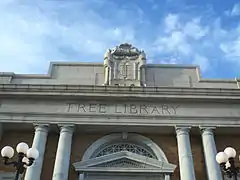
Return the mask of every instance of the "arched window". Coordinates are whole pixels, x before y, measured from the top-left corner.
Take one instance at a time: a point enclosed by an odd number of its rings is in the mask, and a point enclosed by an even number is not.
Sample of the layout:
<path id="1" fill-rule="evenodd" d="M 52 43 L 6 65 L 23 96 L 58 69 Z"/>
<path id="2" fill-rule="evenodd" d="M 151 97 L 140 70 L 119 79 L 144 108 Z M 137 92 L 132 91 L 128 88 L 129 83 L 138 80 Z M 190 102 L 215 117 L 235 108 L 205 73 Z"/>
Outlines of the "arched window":
<path id="1" fill-rule="evenodd" d="M 79 180 L 92 180 L 103 179 L 107 180 L 122 179 L 128 179 L 137 180 L 146 179 L 155 180 L 155 179 L 162 180 L 169 180 L 171 175 L 174 171 L 176 167 L 175 165 L 168 163 L 167 159 L 163 151 L 154 142 L 147 138 L 141 135 L 134 133 L 115 133 L 103 137 L 98 140 L 91 145 L 86 151 L 83 156 L 82 161 L 74 163 L 75 170 L 79 173 Z"/>
<path id="2" fill-rule="evenodd" d="M 140 145 L 130 142 L 124 142 L 124 141 L 122 142 L 112 143 L 103 147 L 104 148 L 100 149 L 94 157 L 100 157 L 106 155 L 108 155 L 114 153 L 126 151 L 130 152 L 144 156 L 155 159 L 157 159 L 155 155 L 151 151 L 146 149 L 146 148 Z"/>

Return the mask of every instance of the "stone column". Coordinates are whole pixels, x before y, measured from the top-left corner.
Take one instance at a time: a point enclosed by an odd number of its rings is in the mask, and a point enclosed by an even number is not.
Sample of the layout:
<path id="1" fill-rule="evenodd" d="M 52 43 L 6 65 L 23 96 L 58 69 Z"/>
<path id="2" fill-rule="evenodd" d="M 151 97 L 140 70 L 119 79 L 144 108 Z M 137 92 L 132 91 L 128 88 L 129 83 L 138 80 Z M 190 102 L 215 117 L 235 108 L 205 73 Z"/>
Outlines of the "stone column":
<path id="1" fill-rule="evenodd" d="M 3 132 L 3 123 L 0 123 L 0 142 L 2 140 Z"/>
<path id="2" fill-rule="evenodd" d="M 206 169 L 208 178 L 208 180 L 222 180 L 222 176 L 221 173 L 220 168 L 215 158 L 217 153 L 213 133 L 213 129 L 215 128 L 209 127 L 200 127 L 201 130 L 203 147 L 205 160 L 206 165 Z"/>
<path id="3" fill-rule="evenodd" d="M 71 125 L 63 125 L 65 126 L 61 126 L 60 136 L 59 138 L 58 145 L 57 149 L 55 162 L 53 175 L 52 180 L 68 180 L 68 176 L 70 160 L 71 148 L 72 142 L 72 138 L 74 127 Z"/>
<path id="4" fill-rule="evenodd" d="M 79 180 L 84 180 L 84 174 L 79 174 L 78 179 Z"/>
<path id="5" fill-rule="evenodd" d="M 143 66 L 140 68 L 140 74 L 141 72 L 140 76 L 140 80 L 142 85 L 145 86 L 146 82 L 146 74 L 145 65 L 141 65 Z"/>
<path id="6" fill-rule="evenodd" d="M 180 174 L 181 180 L 195 180 L 195 175 L 193 161 L 191 149 L 189 135 L 190 128 L 188 127 L 176 127 L 176 129 L 178 148 L 179 160 Z"/>
<path id="7" fill-rule="evenodd" d="M 165 176 L 164 180 L 171 180 L 171 176 L 169 175 L 165 175 Z"/>
<path id="8" fill-rule="evenodd" d="M 42 168 L 44 157 L 45 148 L 47 139 L 48 131 L 48 125 L 36 125 L 35 128 L 35 133 L 33 141 L 32 147 L 35 147 L 39 152 L 39 156 L 31 167 L 27 168 L 27 169 L 24 180 L 40 180 L 42 169 Z"/>

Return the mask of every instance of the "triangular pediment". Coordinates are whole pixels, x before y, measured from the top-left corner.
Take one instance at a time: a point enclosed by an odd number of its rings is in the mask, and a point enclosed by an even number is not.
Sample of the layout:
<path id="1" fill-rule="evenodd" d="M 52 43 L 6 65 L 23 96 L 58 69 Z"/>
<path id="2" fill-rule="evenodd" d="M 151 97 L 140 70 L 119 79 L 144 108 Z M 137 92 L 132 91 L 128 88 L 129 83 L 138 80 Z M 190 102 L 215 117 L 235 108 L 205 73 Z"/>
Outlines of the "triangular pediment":
<path id="1" fill-rule="evenodd" d="M 82 161 L 74 163 L 73 166 L 75 167 L 76 171 L 85 172 L 97 172 L 101 171 L 103 172 L 107 170 L 109 173 L 109 171 L 116 172 L 122 172 L 131 170 L 131 172 L 145 171 L 147 172 L 149 171 L 154 172 L 164 172 L 169 173 L 173 172 L 176 167 L 176 165 L 170 164 L 171 163 L 161 161 L 144 156 L 126 151 L 122 151 L 124 152 L 119 152 L 87 160 L 88 161 Z"/>

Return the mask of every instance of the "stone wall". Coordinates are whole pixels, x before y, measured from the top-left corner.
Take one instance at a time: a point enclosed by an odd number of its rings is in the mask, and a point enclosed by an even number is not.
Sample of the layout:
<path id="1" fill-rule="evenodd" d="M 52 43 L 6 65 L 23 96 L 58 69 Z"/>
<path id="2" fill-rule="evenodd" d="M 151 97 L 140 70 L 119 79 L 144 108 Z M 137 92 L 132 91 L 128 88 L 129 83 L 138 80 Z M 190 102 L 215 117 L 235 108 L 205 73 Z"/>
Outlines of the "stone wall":
<path id="1" fill-rule="evenodd" d="M 0 84 L 25 84 L 58 85 L 95 85 L 100 86 L 104 84 L 104 63 L 82 63 L 54 62 L 50 64 L 49 73 L 47 74 L 16 74 L 12 73 L 0 72 Z M 206 88 L 212 88 L 235 89 L 239 89 L 239 79 L 202 79 L 201 76 L 199 67 L 190 65 L 187 66 L 183 65 L 176 65 L 168 64 L 170 65 L 158 64 L 147 64 L 146 67 L 146 87 L 183 87 Z"/>

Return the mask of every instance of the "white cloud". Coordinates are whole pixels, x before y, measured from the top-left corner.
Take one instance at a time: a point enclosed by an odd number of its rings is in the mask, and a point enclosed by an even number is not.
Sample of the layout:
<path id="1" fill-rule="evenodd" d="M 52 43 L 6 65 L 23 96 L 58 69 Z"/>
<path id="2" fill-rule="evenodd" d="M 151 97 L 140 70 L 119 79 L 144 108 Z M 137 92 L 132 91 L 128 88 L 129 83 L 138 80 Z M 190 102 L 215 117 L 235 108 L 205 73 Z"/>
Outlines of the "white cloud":
<path id="1" fill-rule="evenodd" d="M 201 25 L 201 19 L 199 18 L 194 18 L 189 21 L 183 21 L 178 14 L 168 14 L 164 19 L 164 25 L 163 29 L 166 34 L 160 34 L 155 43 L 156 48 L 159 52 L 166 53 L 166 52 L 179 54 L 180 55 L 188 56 L 192 55 L 193 51 L 194 45 L 197 41 L 195 40 L 198 40 L 202 38 L 208 34 L 208 27 Z"/>
<path id="2" fill-rule="evenodd" d="M 187 21 L 183 22 L 179 16 L 180 15 L 174 14 L 168 14 L 164 19 L 164 29 L 166 33 L 170 33 L 173 31 L 181 31 L 187 36 L 189 36 L 197 40 L 203 37 L 208 34 L 209 29 L 208 27 L 201 25 L 201 18 L 197 17 L 198 18 L 193 18 L 189 21 Z"/>
<path id="3" fill-rule="evenodd" d="M 199 65 L 202 72 L 206 72 L 210 67 L 210 63 L 208 59 L 208 58 L 205 57 L 201 55 L 197 54 L 195 54 L 193 62 L 193 64 L 198 65 Z"/>
<path id="4" fill-rule="evenodd" d="M 201 43 L 201 39 L 207 39 L 209 35 L 209 27 L 201 24 L 201 18 L 197 17 L 193 17 L 192 19 L 188 20 L 184 20 L 180 15 L 174 14 L 168 14 L 164 20 L 164 32 L 166 32 L 163 36 L 161 33 L 155 43 L 158 51 L 162 53 L 168 53 L 170 58 L 162 60 L 161 59 L 161 63 L 169 63 L 171 64 L 188 62 L 195 64 L 200 65 L 202 72 L 205 72 L 210 69 L 211 65 L 210 61 L 206 56 L 201 55 L 205 49 L 212 46 L 212 42 L 206 41 Z"/>
<path id="5" fill-rule="evenodd" d="M 240 24 L 236 27 L 226 27 L 225 24 L 221 24 L 221 17 L 215 17 L 211 19 L 207 19 L 200 11 L 197 16 L 186 12 L 170 13 L 166 12 L 163 19 L 157 20 L 148 14 L 136 4 L 122 7 L 112 1 L 104 0 L 87 0 L 77 1 L 71 0 L 60 3 L 56 1 L 43 1 L 39 3 L 35 1 L 5 0 L 0 2 L 0 71 L 13 71 L 17 73 L 42 73 L 47 71 L 49 61 L 61 60 L 68 61 L 102 61 L 103 54 L 107 48 L 111 48 L 120 43 L 128 42 L 142 49 L 147 53 L 148 63 L 169 63 L 200 64 L 202 71 L 206 72 L 213 68 L 212 64 L 216 63 L 214 59 L 218 59 L 222 61 L 239 61 L 240 55 Z M 150 6 L 159 5 L 157 0 L 148 0 L 151 2 Z M 235 5 L 231 11 L 232 14 L 237 15 L 237 5 Z"/>
<path id="6" fill-rule="evenodd" d="M 221 22 L 221 19 L 217 19 L 215 23 L 213 24 L 215 24 L 212 29 L 210 42 L 214 48 L 211 48 L 213 52 L 214 52 L 219 55 L 218 59 L 221 59 L 227 62 L 229 61 L 234 62 L 239 64 L 240 60 L 240 22 L 235 26 L 224 28 Z M 219 52 L 217 51 L 218 49 L 219 51 Z"/>
<path id="7" fill-rule="evenodd" d="M 155 43 L 157 47 L 157 50 L 161 52 L 168 52 L 172 53 L 175 52 L 180 53 L 186 55 L 190 53 L 191 51 L 191 46 L 186 42 L 186 38 L 182 31 L 175 31 L 170 34 L 171 35 L 161 37 L 161 36 L 157 39 Z"/>
<path id="8" fill-rule="evenodd" d="M 234 4 L 233 8 L 230 10 L 225 11 L 225 14 L 228 16 L 240 16 L 240 3 L 236 3 L 238 4 Z"/>
<path id="9" fill-rule="evenodd" d="M 240 14 L 240 3 L 234 5 L 232 10 L 231 13 L 232 16 L 239 16 Z"/>
<path id="10" fill-rule="evenodd" d="M 203 37 L 207 34 L 209 29 L 208 28 L 208 27 L 201 26 L 200 23 L 200 18 L 196 18 L 192 20 L 191 21 L 186 23 L 183 29 L 184 33 L 189 36 L 192 37 L 197 40 Z"/>
<path id="11" fill-rule="evenodd" d="M 161 59 L 160 63 L 163 64 L 175 64 L 179 63 L 180 60 L 176 57 L 169 57 L 165 59 L 163 59 L 165 58 Z"/>
<path id="12" fill-rule="evenodd" d="M 220 49 L 224 52 L 227 59 L 236 61 L 236 62 L 240 63 L 240 34 L 239 37 L 236 39 L 229 42 L 224 42 L 220 44 Z"/>
<path id="13" fill-rule="evenodd" d="M 165 30 L 166 32 L 170 32 L 179 28 L 180 28 L 179 19 L 178 15 L 174 14 L 168 14 L 164 19 Z"/>
<path id="14" fill-rule="evenodd" d="M 50 61 L 54 61 L 60 59 L 64 59 L 67 61 L 75 60 L 74 58 L 79 58 L 83 56 L 88 56 L 92 59 L 98 57 L 99 61 L 106 49 L 122 42 L 136 42 L 135 37 L 135 29 L 130 26 L 133 25 L 128 23 L 122 24 L 113 24 L 101 17 L 97 11 L 93 11 L 92 5 L 89 1 L 73 2 L 75 1 L 59 3 L 56 1 L 45 1 L 38 4 L 37 2 L 12 0 L 13 1 L 1 1 L 0 6 L 0 65 L 0 71 L 13 71 L 18 73 L 22 73 L 26 72 L 31 73 L 36 73 L 36 70 L 31 67 L 38 67 L 38 69 L 47 69 Z M 115 13 L 123 15 L 128 12 L 124 10 L 123 11 L 119 10 L 119 11 Z M 97 1 L 99 6 L 105 1 L 94 0 L 94 6 Z M 84 60 L 88 61 L 89 59 L 80 59 Z"/>

